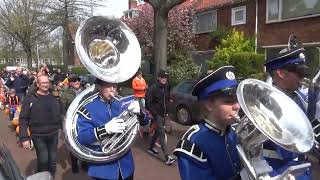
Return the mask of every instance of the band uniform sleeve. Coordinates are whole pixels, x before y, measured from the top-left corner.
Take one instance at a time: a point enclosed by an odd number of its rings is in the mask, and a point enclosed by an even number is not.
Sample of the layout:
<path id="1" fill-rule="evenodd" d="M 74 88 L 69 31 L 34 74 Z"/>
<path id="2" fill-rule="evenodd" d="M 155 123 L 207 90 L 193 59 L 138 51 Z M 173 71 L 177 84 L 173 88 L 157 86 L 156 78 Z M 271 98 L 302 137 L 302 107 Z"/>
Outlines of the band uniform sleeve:
<path id="1" fill-rule="evenodd" d="M 175 148 L 174 153 L 178 158 L 178 162 L 180 175 L 182 180 L 190 180 L 197 179 L 201 180 L 208 179 L 208 177 L 215 177 L 214 174 L 213 169 L 211 168 L 207 159 L 207 157 L 197 145 L 191 141 L 186 139 L 183 139 L 178 142 L 176 149 Z"/>
<path id="2" fill-rule="evenodd" d="M 95 134 L 95 128 L 96 128 L 92 121 L 81 114 L 77 113 L 79 114 L 77 122 L 78 139 L 80 143 L 80 144 L 85 145 L 89 145 L 97 141 L 98 139 Z"/>
<path id="3" fill-rule="evenodd" d="M 32 104 L 31 100 L 30 102 L 31 96 L 26 96 L 23 101 L 22 104 L 21 111 L 19 117 L 19 128 L 20 128 L 19 132 L 19 136 L 20 142 L 24 142 L 24 141 L 28 140 L 28 134 L 27 129 L 29 126 L 30 116 L 30 112 Z"/>
<path id="4" fill-rule="evenodd" d="M 198 162 L 197 162 L 192 159 L 184 154 L 178 154 L 178 165 L 180 176 L 182 180 L 196 180 L 194 179 L 201 180 L 207 180 L 208 177 L 214 177 L 213 179 L 211 180 L 216 180 L 216 178 L 214 176 L 214 173 L 211 168 L 209 168 L 208 164 L 202 164 Z"/>

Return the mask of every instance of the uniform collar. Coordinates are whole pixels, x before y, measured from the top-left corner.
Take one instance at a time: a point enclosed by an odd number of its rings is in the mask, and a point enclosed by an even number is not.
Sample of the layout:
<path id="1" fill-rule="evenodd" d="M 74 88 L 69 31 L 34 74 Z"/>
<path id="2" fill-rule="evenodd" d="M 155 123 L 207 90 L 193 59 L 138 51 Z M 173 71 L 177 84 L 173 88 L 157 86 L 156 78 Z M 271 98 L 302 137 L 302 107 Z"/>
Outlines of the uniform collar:
<path id="1" fill-rule="evenodd" d="M 111 103 L 115 100 L 113 99 L 110 101 L 105 100 L 102 96 L 98 95 L 98 96 L 101 102 L 102 101 L 104 103 L 113 104 Z"/>
<path id="2" fill-rule="evenodd" d="M 222 127 L 217 124 L 206 119 L 204 119 L 204 125 L 209 129 L 215 132 L 221 136 L 224 136 L 226 133 L 227 128 Z"/>

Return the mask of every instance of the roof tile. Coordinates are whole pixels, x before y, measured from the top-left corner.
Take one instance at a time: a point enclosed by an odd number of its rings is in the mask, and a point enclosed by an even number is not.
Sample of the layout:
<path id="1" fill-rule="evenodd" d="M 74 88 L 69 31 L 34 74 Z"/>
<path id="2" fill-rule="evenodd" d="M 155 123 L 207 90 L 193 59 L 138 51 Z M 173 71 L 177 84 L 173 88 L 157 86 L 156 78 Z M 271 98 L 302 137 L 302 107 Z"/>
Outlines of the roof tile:
<path id="1" fill-rule="evenodd" d="M 202 10 L 215 8 L 231 4 L 233 3 L 233 0 L 200 0 L 200 1 L 197 7 L 196 6 L 197 11 L 201 11 Z"/>

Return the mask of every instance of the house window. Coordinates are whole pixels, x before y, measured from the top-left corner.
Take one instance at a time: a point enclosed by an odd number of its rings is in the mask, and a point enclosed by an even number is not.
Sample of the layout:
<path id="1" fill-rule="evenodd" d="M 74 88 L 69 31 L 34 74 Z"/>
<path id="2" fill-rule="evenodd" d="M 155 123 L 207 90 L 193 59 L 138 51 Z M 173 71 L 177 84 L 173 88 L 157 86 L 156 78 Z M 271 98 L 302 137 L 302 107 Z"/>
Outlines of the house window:
<path id="1" fill-rule="evenodd" d="M 266 21 L 269 22 L 276 22 L 290 20 L 302 18 L 307 17 L 319 16 L 320 14 L 320 0 L 267 0 L 266 3 L 267 10 L 266 13 Z"/>
<path id="2" fill-rule="evenodd" d="M 21 58 L 16 58 L 15 62 L 18 64 L 22 63 L 21 62 Z"/>
<path id="3" fill-rule="evenodd" d="M 140 16 L 139 15 L 139 11 L 135 9 L 131 9 L 133 10 L 129 10 L 125 12 L 124 17 L 126 19 L 130 19 L 136 17 Z"/>
<path id="4" fill-rule="evenodd" d="M 232 14 L 231 19 L 232 17 L 231 21 L 232 25 L 236 25 L 245 24 L 246 22 L 246 6 L 242 6 L 240 7 L 232 8 Z"/>
<path id="5" fill-rule="evenodd" d="M 208 11 L 203 13 L 199 13 L 195 15 L 193 22 L 194 28 L 194 33 L 197 34 L 211 32 L 215 30 L 216 30 L 217 26 L 217 13 L 214 9 L 214 11 Z"/>

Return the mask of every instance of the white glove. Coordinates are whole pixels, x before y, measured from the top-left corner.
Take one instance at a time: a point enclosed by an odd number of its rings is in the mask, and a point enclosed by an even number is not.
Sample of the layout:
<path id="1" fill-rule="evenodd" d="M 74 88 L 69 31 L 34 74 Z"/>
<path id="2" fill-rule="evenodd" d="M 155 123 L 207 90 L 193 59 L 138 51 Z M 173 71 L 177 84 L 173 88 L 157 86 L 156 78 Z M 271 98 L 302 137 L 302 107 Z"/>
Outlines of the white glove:
<path id="1" fill-rule="evenodd" d="M 126 125 L 126 124 L 122 118 L 116 118 L 118 117 L 112 119 L 112 120 L 105 124 L 105 129 L 108 134 L 119 133 L 123 133 L 125 129 Z"/>
<path id="2" fill-rule="evenodd" d="M 133 101 L 133 103 L 132 101 L 128 107 L 128 111 L 130 111 L 136 114 L 140 114 L 140 105 L 138 101 Z"/>

